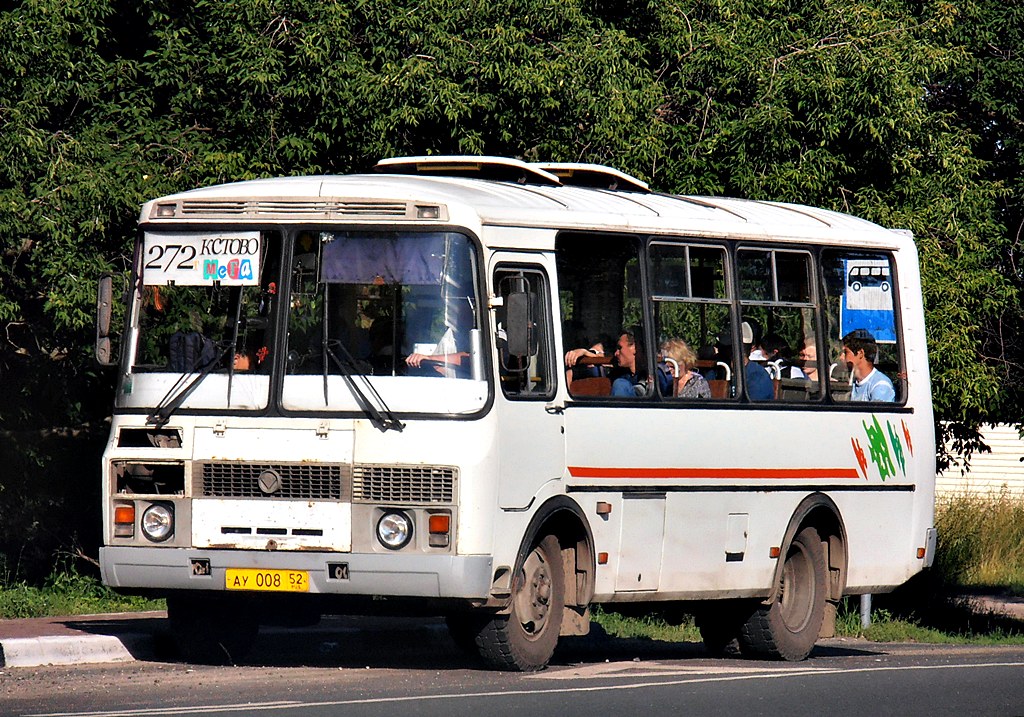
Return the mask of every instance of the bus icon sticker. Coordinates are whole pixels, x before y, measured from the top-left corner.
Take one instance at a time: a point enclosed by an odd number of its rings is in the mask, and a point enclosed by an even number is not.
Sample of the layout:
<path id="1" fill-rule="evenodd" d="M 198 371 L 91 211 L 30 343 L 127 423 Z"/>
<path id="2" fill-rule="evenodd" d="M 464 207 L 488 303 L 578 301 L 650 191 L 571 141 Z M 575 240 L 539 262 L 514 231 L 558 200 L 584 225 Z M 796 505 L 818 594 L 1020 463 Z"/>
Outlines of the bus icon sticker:
<path id="1" fill-rule="evenodd" d="M 882 291 L 887 293 L 890 289 L 890 278 L 888 266 L 883 266 L 853 265 L 849 270 L 847 285 L 855 292 L 859 292 L 863 287 L 877 287 Z"/>
<path id="2" fill-rule="evenodd" d="M 845 260 L 845 283 L 841 308 L 841 327 L 844 334 L 854 329 L 864 329 L 873 334 L 879 343 L 891 343 L 895 341 L 895 323 L 893 299 L 892 272 L 890 261 L 885 258 L 861 258 Z"/>

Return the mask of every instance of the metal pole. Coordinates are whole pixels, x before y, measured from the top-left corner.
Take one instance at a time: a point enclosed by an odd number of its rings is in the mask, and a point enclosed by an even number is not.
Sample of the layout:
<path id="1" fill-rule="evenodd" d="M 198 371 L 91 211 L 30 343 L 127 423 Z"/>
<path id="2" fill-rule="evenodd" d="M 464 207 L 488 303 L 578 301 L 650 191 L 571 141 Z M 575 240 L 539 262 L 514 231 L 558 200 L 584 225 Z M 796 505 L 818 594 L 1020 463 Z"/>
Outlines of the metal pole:
<path id="1" fill-rule="evenodd" d="M 860 610 L 861 626 L 862 630 L 865 630 L 871 626 L 871 608 L 872 594 L 862 594 L 860 597 Z"/>

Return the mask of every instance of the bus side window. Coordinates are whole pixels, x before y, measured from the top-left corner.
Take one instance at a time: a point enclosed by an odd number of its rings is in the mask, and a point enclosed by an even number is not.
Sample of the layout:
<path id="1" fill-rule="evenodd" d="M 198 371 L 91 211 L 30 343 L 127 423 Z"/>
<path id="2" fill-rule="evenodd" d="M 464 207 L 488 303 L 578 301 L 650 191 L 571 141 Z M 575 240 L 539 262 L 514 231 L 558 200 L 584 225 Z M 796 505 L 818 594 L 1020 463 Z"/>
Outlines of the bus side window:
<path id="1" fill-rule="evenodd" d="M 572 367 L 563 365 L 570 395 L 607 397 L 630 402 L 653 395 L 651 352 L 645 344 L 643 296 L 641 290 L 640 244 L 636 236 L 564 232 L 558 236 L 556 244 L 563 359 L 573 350 L 594 349 L 586 356 L 580 355 Z M 628 344 L 621 361 L 614 358 L 618 343 L 625 333 L 631 336 L 634 343 Z"/>
<path id="2" fill-rule="evenodd" d="M 685 245 L 656 241 L 649 248 L 650 289 L 654 311 L 658 359 L 657 374 L 659 392 L 664 399 L 728 399 L 736 396 L 737 376 L 732 348 L 733 318 L 730 286 L 726 276 L 726 256 L 724 246 Z"/>
<path id="3" fill-rule="evenodd" d="M 856 336 L 861 343 L 866 338 L 873 367 L 883 376 L 875 376 L 871 381 L 891 382 L 895 395 L 894 402 L 899 403 L 906 399 L 906 378 L 900 334 L 895 309 L 897 305 L 895 273 L 892 257 L 886 253 L 854 250 L 828 250 L 822 253 L 822 279 L 826 324 L 823 365 L 827 366 L 829 391 L 834 401 L 855 401 L 864 400 L 889 402 L 888 398 L 876 398 L 876 394 L 857 390 L 866 369 L 843 359 L 844 337 Z"/>
<path id="4" fill-rule="evenodd" d="M 814 276 L 814 264 L 810 252 L 797 250 L 740 248 L 737 252 L 737 267 L 743 323 L 750 327 L 751 345 L 746 357 L 747 393 L 751 400 L 816 401 L 822 397 L 821 367 L 818 358 L 819 329 Z M 756 382 L 751 379 L 760 378 L 757 368 L 767 372 L 771 380 L 770 388 L 762 381 Z"/>
<path id="5" fill-rule="evenodd" d="M 537 269 L 502 266 L 494 274 L 495 293 L 502 298 L 502 304 L 495 309 L 495 341 L 498 353 L 499 380 L 503 394 L 510 398 L 529 398 L 546 399 L 552 396 L 555 388 L 550 295 L 545 275 Z"/>

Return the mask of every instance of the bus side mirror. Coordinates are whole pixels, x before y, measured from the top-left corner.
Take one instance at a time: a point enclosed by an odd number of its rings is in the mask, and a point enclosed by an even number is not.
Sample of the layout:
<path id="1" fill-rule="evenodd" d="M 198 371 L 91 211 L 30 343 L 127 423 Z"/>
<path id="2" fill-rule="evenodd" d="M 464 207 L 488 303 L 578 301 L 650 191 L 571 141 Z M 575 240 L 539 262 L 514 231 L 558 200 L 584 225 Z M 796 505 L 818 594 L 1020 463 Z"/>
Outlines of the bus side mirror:
<path id="1" fill-rule="evenodd" d="M 100 365 L 107 366 L 115 365 L 116 361 L 113 357 L 113 345 L 110 337 L 112 313 L 113 309 L 112 302 L 113 293 L 112 289 L 113 281 L 112 275 L 106 274 L 99 278 L 97 292 L 96 333 L 95 355 L 97 361 Z"/>
<path id="2" fill-rule="evenodd" d="M 527 292 L 518 291 L 509 293 L 505 299 L 506 317 L 506 347 L 509 355 L 522 357 L 531 355 L 532 333 L 532 318 L 530 314 L 530 298 Z"/>

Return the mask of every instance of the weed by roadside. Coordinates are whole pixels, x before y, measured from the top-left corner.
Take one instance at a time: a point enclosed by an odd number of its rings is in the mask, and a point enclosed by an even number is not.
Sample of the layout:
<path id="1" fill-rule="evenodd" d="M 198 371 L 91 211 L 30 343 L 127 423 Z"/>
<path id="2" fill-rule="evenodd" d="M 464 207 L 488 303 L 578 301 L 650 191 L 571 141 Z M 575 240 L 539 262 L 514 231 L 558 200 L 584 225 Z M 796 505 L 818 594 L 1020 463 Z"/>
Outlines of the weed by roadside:
<path id="1" fill-rule="evenodd" d="M 164 609 L 164 601 L 121 595 L 102 585 L 96 578 L 80 574 L 72 568 L 54 571 L 42 587 L 35 587 L 22 582 L 0 586 L 0 619 L 77 615 L 97 613 L 121 612 Z"/>
<path id="2" fill-rule="evenodd" d="M 943 585 L 967 588 L 998 588 L 1004 592 L 1014 595 L 1024 595 L 1024 502 L 1005 492 L 994 498 L 961 495 L 940 499 L 936 507 L 936 522 L 939 538 L 936 564 L 934 570 L 938 579 Z"/>

